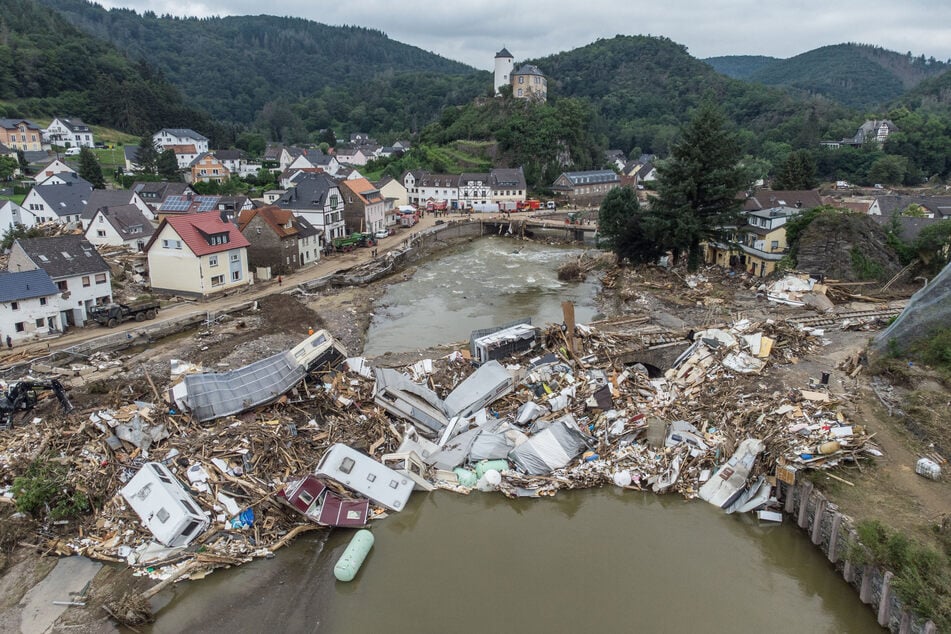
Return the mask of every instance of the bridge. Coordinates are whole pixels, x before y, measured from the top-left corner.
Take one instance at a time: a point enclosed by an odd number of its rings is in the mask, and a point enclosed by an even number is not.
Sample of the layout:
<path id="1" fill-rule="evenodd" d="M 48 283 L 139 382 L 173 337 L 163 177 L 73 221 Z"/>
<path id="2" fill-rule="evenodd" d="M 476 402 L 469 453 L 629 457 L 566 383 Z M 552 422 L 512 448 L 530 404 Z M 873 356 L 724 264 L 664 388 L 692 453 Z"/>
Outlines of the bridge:
<path id="1" fill-rule="evenodd" d="M 580 241 L 594 237 L 598 232 L 597 220 L 568 222 L 567 214 L 560 213 L 555 216 L 548 216 L 542 217 L 522 215 L 513 215 L 507 218 L 495 216 L 487 218 L 478 218 L 484 227 L 483 234 L 508 234 L 523 235 L 542 230 L 559 233 L 569 240 Z"/>

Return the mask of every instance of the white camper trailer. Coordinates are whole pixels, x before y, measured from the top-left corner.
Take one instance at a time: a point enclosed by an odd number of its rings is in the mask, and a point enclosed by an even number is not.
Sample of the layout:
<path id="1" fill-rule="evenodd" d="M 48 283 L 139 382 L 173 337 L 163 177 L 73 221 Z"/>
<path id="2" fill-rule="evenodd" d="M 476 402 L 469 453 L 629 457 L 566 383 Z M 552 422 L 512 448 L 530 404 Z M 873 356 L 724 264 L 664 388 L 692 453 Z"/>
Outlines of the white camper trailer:
<path id="1" fill-rule="evenodd" d="M 391 469 L 371 457 L 343 444 L 338 443 L 331 446 L 321 459 L 315 471 L 315 476 L 331 478 L 353 491 L 363 495 L 372 501 L 393 511 L 402 511 L 414 488 L 415 482 L 406 476 Z"/>
<path id="2" fill-rule="evenodd" d="M 208 526 L 209 520 L 200 510 L 197 504 L 184 487 L 163 463 L 149 462 L 144 464 L 136 474 L 121 490 L 121 494 L 160 543 L 169 548 L 187 546 L 192 540 L 204 532 Z"/>

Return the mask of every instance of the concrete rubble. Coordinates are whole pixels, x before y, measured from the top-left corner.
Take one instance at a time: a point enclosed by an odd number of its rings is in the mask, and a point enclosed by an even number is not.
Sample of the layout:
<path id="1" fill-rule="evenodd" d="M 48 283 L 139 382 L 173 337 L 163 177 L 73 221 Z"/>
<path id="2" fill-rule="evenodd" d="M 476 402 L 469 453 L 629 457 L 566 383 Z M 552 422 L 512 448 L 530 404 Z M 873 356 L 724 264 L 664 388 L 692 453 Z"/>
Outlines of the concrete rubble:
<path id="1" fill-rule="evenodd" d="M 773 391 L 762 381 L 773 365 L 790 363 L 823 347 L 822 331 L 785 322 L 742 320 L 680 337 L 686 349 L 662 376 L 651 376 L 644 365 L 620 362 L 625 350 L 658 340 L 658 329 L 646 326 L 642 342 L 636 330 L 622 336 L 585 324 L 567 334 L 559 324 L 541 328 L 534 347 L 475 369 L 467 349 L 399 368 L 374 367 L 365 359 L 339 356 L 318 368 L 312 366 L 280 394 L 223 416 L 194 415 L 169 398 L 197 368 L 178 361 L 164 391 L 153 386 L 156 402 L 136 401 L 117 409 L 101 408 L 0 432 L 0 473 L 6 485 L 29 462 L 42 456 L 68 466 L 70 486 L 87 495 L 95 511 L 86 518 L 48 527 L 48 550 L 130 565 L 140 574 L 159 579 L 200 578 L 213 569 L 269 556 L 304 531 L 322 529 L 314 496 L 338 505 L 370 499 L 366 518 L 355 512 L 349 525 L 358 526 L 403 510 L 411 490 L 496 491 L 508 497 L 550 497 L 560 490 L 607 486 L 703 498 L 733 511 L 776 511 L 770 488 L 778 481 L 794 483 L 800 471 L 830 468 L 880 453 L 863 425 L 844 416 L 842 405 L 851 398 L 821 383 Z M 185 545 L 165 546 L 122 492 L 146 464 L 160 464 L 169 486 L 180 486 L 208 525 Z M 396 499 L 347 480 L 353 451 L 365 480 L 393 479 Z M 299 499 L 302 483 L 314 479 L 314 494 Z"/>

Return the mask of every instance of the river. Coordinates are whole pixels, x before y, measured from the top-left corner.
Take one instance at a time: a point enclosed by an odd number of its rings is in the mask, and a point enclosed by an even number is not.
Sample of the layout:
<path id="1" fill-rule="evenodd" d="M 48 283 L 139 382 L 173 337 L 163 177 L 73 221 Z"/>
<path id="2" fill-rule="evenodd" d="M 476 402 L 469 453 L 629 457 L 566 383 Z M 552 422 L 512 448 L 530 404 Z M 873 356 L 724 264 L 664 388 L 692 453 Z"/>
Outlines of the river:
<path id="1" fill-rule="evenodd" d="M 882 632 L 872 614 L 801 531 L 789 523 L 762 526 L 751 516 L 726 515 L 707 503 L 608 488 L 584 491 L 561 491 L 553 499 L 509 501 L 498 494 L 476 492 L 466 496 L 441 491 L 414 494 L 407 509 L 372 524 L 376 542 L 358 577 L 349 584 L 335 582 L 331 569 L 352 535 L 347 531 L 308 534 L 270 560 L 261 560 L 176 587 L 160 596 L 165 603 L 149 632 L 362 632 L 418 633 L 512 631 L 521 633 L 583 631 L 612 632 Z M 470 330 L 528 315 L 539 316 L 535 324 L 561 320 L 561 300 L 571 298 L 578 306 L 579 322 L 594 316 L 596 284 L 565 284 L 557 281 L 552 270 L 567 255 L 564 249 L 491 239 L 475 241 L 420 266 L 413 280 L 390 287 L 368 337 L 367 355 L 390 349 L 406 350 L 467 338 Z"/>

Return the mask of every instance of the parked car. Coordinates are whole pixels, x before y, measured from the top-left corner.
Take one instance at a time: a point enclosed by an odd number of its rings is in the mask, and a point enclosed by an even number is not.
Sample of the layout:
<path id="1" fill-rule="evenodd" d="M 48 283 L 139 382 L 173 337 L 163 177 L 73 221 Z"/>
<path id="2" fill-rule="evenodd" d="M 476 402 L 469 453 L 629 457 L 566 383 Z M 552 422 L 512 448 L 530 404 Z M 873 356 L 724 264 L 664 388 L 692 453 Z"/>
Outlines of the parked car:
<path id="1" fill-rule="evenodd" d="M 378 240 L 386 238 L 390 235 L 388 230 L 386 229 L 382 229 L 377 231 L 374 233 L 374 238 Z"/>

